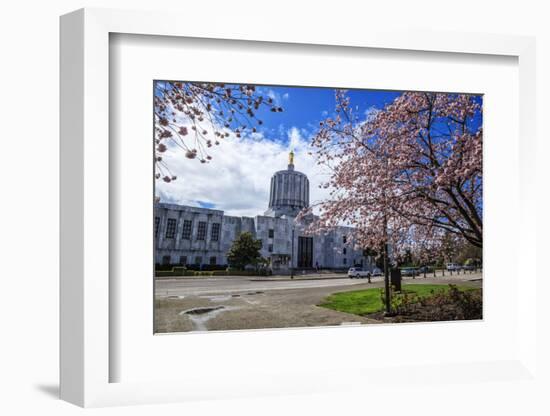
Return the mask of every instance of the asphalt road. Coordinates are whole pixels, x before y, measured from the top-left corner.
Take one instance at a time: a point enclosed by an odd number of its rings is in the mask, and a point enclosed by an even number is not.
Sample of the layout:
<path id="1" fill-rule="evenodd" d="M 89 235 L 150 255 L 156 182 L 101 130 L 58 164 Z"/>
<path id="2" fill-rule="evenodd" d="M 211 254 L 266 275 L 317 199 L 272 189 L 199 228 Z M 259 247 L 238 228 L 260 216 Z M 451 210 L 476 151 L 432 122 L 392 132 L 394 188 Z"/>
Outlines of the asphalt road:
<path id="1" fill-rule="evenodd" d="M 378 287 L 383 287 L 383 278 L 379 277 L 373 278 L 370 285 L 366 279 L 350 279 L 346 277 L 321 275 L 317 276 L 300 276 L 293 280 L 286 278 L 263 278 L 237 277 L 158 279 L 155 283 L 155 332 L 162 333 L 173 332 L 280 328 L 381 323 L 374 320 L 317 306 L 332 293 Z M 446 284 L 451 283 L 466 284 L 481 288 L 481 274 L 469 274 L 432 278 L 407 278 L 407 283 L 423 284 L 432 283 Z"/>
<path id="2" fill-rule="evenodd" d="M 312 277 L 307 279 L 301 278 L 293 280 L 271 280 L 267 278 L 264 280 L 248 277 L 236 277 L 212 278 L 157 280 L 155 285 L 156 291 L 155 295 L 161 297 L 172 296 L 193 295 L 197 296 L 211 294 L 223 294 L 256 291 L 262 291 L 317 288 L 326 288 L 340 286 L 350 286 L 363 284 L 367 282 L 367 279 L 350 279 L 346 277 L 338 278 L 316 278 Z M 382 281 L 382 277 L 371 278 L 372 282 Z"/>

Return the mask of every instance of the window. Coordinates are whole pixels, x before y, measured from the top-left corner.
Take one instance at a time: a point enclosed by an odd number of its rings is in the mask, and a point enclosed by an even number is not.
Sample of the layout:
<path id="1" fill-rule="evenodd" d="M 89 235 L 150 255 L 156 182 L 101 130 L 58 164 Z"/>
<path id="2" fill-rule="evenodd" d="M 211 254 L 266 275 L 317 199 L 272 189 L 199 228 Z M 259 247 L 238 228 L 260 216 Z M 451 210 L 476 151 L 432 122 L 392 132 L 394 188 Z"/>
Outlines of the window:
<path id="1" fill-rule="evenodd" d="M 162 264 L 165 265 L 170 265 L 170 256 L 168 255 L 166 255 L 162 257 Z"/>
<path id="2" fill-rule="evenodd" d="M 342 238 L 343 244 L 346 244 L 347 242 L 347 236 L 343 236 Z"/>
<path id="3" fill-rule="evenodd" d="M 343 254 L 346 255 L 347 254 L 347 250 L 344 246 L 343 250 Z"/>
<path id="4" fill-rule="evenodd" d="M 211 241 L 219 241 L 220 229 L 220 224 L 218 223 L 214 223 L 212 224 L 211 235 Z"/>
<path id="5" fill-rule="evenodd" d="M 197 240 L 205 240 L 206 234 L 206 229 L 207 223 L 205 222 L 200 222 L 198 223 Z"/>
<path id="6" fill-rule="evenodd" d="M 192 226 L 192 221 L 190 220 L 184 220 L 183 224 L 182 239 L 184 239 L 188 240 L 191 238 Z"/>
<path id="7" fill-rule="evenodd" d="M 160 222 L 160 217 L 155 217 L 155 237 L 159 236 L 158 235 L 159 228 Z"/>
<path id="8" fill-rule="evenodd" d="M 270 253 L 273 252 L 273 244 L 269 244 L 268 246 L 268 250 Z"/>
<path id="9" fill-rule="evenodd" d="M 202 257 L 200 256 L 196 256 L 195 259 L 195 265 L 201 265 L 202 263 Z"/>
<path id="10" fill-rule="evenodd" d="M 180 256 L 180 259 L 179 264 L 185 266 L 187 263 L 187 256 Z"/>
<path id="11" fill-rule="evenodd" d="M 166 238 L 170 238 L 168 239 L 174 238 L 176 229 L 176 219 L 168 219 L 167 222 L 166 234 Z"/>
<path id="12" fill-rule="evenodd" d="M 268 238 L 274 238 L 274 229 L 269 229 L 268 234 Z"/>
<path id="13" fill-rule="evenodd" d="M 210 265 L 216 265 L 217 263 L 217 258 L 215 256 L 211 256 L 209 261 Z"/>
<path id="14" fill-rule="evenodd" d="M 347 264 L 347 258 L 343 258 L 343 264 Z"/>

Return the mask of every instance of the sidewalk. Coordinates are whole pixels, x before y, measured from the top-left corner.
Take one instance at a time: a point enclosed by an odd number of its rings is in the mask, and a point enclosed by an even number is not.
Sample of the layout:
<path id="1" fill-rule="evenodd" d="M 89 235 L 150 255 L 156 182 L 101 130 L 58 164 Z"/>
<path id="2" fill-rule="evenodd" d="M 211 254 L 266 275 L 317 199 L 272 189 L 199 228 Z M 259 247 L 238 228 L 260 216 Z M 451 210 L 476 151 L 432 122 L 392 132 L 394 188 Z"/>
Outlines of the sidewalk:
<path id="1" fill-rule="evenodd" d="M 296 274 L 293 279 L 288 275 L 254 276 L 240 276 L 236 275 L 222 276 L 177 276 L 155 277 L 155 280 L 234 280 L 239 279 L 253 282 L 264 281 L 280 281 L 303 280 L 320 280 L 343 279 L 348 278 L 347 273 L 313 273 L 311 274 Z M 438 271 L 435 277 L 433 273 L 426 273 L 426 279 L 464 280 L 482 279 L 482 272 L 469 272 L 451 273 L 446 270 L 444 276 L 441 271 Z M 403 276 L 401 280 L 407 280 L 424 279 L 424 274 L 414 277 L 410 276 Z M 378 276 L 370 278 L 373 282 L 383 280 L 384 276 Z M 366 282 L 368 278 L 363 278 Z"/>
<path id="2" fill-rule="evenodd" d="M 295 275 L 293 280 L 288 276 L 251 276 L 249 280 L 252 281 L 278 281 L 301 280 L 323 280 L 348 278 L 347 273 L 334 273 L 328 274 L 315 274 Z M 482 273 L 478 271 L 470 273 L 469 271 L 465 273 L 461 272 L 459 273 L 453 272 L 452 275 L 446 271 L 444 275 L 438 271 L 434 277 L 434 273 L 426 273 L 426 279 L 457 280 L 461 281 L 468 280 L 475 280 L 482 279 Z M 402 280 L 424 280 L 424 274 L 419 274 L 421 275 L 413 277 L 411 276 L 402 276 Z M 373 276 L 370 281 L 374 282 L 383 281 L 385 276 Z M 356 280 L 363 280 L 368 281 L 367 277 Z M 230 278 L 230 276 L 226 276 L 226 278 Z"/>
<path id="3" fill-rule="evenodd" d="M 297 274 L 292 278 L 288 275 L 257 276 L 250 276 L 250 281 L 279 281 L 302 280 L 324 280 L 339 279 L 348 278 L 347 273 L 333 273 L 329 274 L 325 273 L 323 274 Z"/>
<path id="4" fill-rule="evenodd" d="M 325 273 L 321 274 L 296 274 L 292 280 L 290 275 L 253 276 L 227 275 L 229 276 L 171 276 L 161 277 L 155 276 L 155 280 L 229 280 L 242 279 L 252 281 L 279 281 L 302 280 L 319 280 L 340 279 L 348 277 L 346 273 Z"/>

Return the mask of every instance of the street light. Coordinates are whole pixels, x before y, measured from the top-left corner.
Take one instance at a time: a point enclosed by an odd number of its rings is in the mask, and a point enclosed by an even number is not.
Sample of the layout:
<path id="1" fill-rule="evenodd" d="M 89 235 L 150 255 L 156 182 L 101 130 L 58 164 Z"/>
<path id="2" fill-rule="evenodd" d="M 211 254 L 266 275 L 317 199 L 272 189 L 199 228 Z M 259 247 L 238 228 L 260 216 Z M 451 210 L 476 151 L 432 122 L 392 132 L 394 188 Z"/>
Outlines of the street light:
<path id="1" fill-rule="evenodd" d="M 390 287 L 390 275 L 388 255 L 388 245 L 387 240 L 384 244 L 383 263 L 384 261 L 384 277 L 385 307 L 385 315 L 387 316 L 391 315 L 391 310 Z"/>
<path id="2" fill-rule="evenodd" d="M 290 265 L 291 269 L 291 274 L 290 276 L 292 280 L 294 277 L 293 256 L 294 258 L 294 241 L 295 229 L 294 225 L 292 225 L 291 250 L 291 257 L 290 255 L 291 263 Z"/>

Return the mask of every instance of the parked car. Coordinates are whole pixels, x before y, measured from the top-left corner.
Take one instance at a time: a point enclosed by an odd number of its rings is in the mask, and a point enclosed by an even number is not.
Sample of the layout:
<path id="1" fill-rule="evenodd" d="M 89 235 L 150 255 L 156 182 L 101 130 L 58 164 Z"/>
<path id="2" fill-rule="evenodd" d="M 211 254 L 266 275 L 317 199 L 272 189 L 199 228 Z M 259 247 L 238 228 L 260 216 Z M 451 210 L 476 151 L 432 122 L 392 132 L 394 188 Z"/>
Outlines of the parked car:
<path id="1" fill-rule="evenodd" d="M 383 274 L 382 270 L 376 267 L 375 266 L 372 270 L 372 276 L 382 276 Z"/>
<path id="2" fill-rule="evenodd" d="M 453 263 L 447 263 L 446 268 L 447 271 L 457 271 L 461 269 L 461 266 L 459 264 Z"/>
<path id="3" fill-rule="evenodd" d="M 370 270 L 364 269 L 360 267 L 353 267 L 348 270 L 348 277 L 351 278 L 367 278 L 371 276 L 372 276 L 372 274 Z"/>
<path id="4" fill-rule="evenodd" d="M 404 276 L 418 276 L 419 274 L 418 269 L 410 267 L 406 268 L 402 268 L 401 271 L 401 275 Z"/>
<path id="5" fill-rule="evenodd" d="M 434 270 L 433 267 L 429 266 L 421 266 L 418 270 L 418 271 L 420 274 L 427 273 L 433 273 Z"/>
<path id="6" fill-rule="evenodd" d="M 462 266 L 462 269 L 465 270 L 469 271 L 471 270 L 475 270 L 476 268 L 476 266 L 471 264 L 467 265 Z"/>

